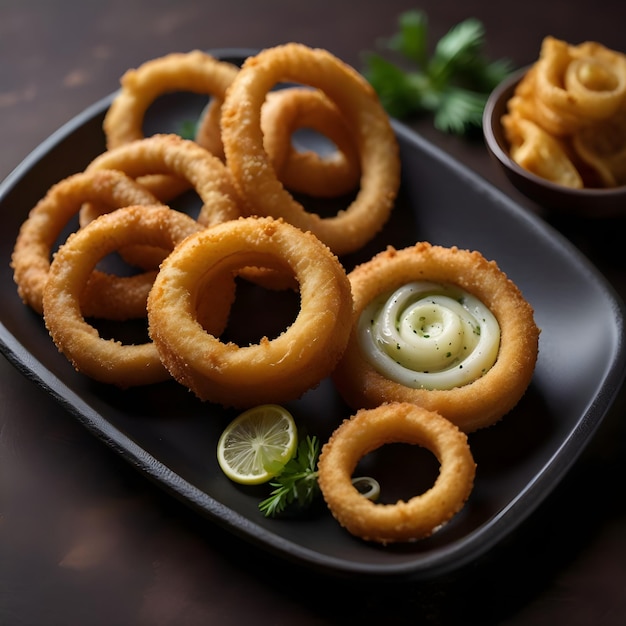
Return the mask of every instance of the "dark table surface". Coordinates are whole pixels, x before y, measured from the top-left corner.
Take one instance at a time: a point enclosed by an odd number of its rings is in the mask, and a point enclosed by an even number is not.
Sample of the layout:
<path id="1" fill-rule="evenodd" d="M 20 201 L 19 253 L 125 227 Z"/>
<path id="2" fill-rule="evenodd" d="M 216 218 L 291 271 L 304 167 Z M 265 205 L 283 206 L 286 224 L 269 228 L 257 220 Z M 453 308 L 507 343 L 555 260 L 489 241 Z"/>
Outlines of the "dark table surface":
<path id="1" fill-rule="evenodd" d="M 433 580 L 376 585 L 333 579 L 289 565 L 215 527 L 150 484 L 4 360 L 0 360 L 0 625 L 121 625 L 155 626 L 248 623 L 286 625 L 373 623 L 416 624 L 523 624 L 614 625 L 626 623 L 626 561 L 625 432 L 621 394 L 584 454 L 553 493 L 516 531 L 474 564 Z M 261 48 L 292 40 L 327 49 L 361 69 L 363 51 L 373 49 L 378 38 L 394 32 L 398 15 L 417 4 L 399 0 L 289 2 L 285 0 L 212 2 L 193 0 L 102 0 L 6 0 L 0 3 L 0 180 L 6 177 L 38 144 L 84 108 L 117 89 L 119 78 L 127 68 L 172 51 L 218 48 Z M 474 16 L 485 23 L 490 57 L 508 57 L 519 67 L 535 60 L 542 38 L 549 34 L 574 43 L 591 39 L 625 51 L 626 4 L 616 0 L 497 3 L 481 1 L 426 0 L 418 5 L 428 13 L 433 41 L 461 19 Z M 597 265 L 621 294 L 626 293 L 621 220 L 589 224 L 561 218 L 553 222 Z M 444 135 L 433 129 L 428 118 L 410 122 L 416 130 L 534 211 L 539 210 L 517 195 L 488 158 L 483 143 Z"/>

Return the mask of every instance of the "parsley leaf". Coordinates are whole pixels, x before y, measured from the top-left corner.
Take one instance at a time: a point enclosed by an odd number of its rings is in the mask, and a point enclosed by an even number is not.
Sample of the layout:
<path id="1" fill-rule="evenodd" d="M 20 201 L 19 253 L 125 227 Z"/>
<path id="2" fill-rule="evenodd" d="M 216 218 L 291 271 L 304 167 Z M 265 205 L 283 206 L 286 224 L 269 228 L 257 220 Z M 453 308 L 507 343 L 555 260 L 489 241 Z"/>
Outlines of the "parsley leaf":
<path id="1" fill-rule="evenodd" d="M 197 128 L 196 129 L 197 123 L 191 120 L 184 120 L 180 126 L 179 135 L 184 139 L 193 140 L 195 136 Z"/>
<path id="2" fill-rule="evenodd" d="M 432 55 L 428 49 L 428 21 L 425 12 L 414 10 L 400 14 L 398 32 L 382 43 L 390 52 L 398 54 L 405 64 L 401 66 L 386 59 L 381 53 L 366 53 L 364 75 L 377 92 L 383 106 L 389 114 L 399 119 L 404 119 L 416 113 L 432 113 L 435 127 L 443 132 L 463 134 L 473 127 L 480 127 L 482 123 L 482 114 L 488 95 L 513 69 L 508 60 L 491 61 L 484 55 L 485 35 L 483 25 L 479 20 L 470 18 L 452 27 L 436 44 Z"/>

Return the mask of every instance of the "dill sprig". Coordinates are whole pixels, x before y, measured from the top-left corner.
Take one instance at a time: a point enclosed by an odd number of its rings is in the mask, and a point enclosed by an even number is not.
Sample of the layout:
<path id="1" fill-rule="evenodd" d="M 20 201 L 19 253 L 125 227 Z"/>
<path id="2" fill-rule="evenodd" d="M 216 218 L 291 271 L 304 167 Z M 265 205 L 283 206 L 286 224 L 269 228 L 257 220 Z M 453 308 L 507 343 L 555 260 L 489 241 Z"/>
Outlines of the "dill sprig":
<path id="1" fill-rule="evenodd" d="M 279 515 L 289 507 L 294 507 L 300 510 L 305 510 L 311 505 L 320 492 L 317 480 L 317 464 L 320 448 L 319 440 L 315 437 L 306 436 L 299 444 L 296 454 L 287 463 L 279 474 L 269 484 L 274 487 L 269 496 L 259 504 L 259 509 L 268 517 L 273 517 Z"/>

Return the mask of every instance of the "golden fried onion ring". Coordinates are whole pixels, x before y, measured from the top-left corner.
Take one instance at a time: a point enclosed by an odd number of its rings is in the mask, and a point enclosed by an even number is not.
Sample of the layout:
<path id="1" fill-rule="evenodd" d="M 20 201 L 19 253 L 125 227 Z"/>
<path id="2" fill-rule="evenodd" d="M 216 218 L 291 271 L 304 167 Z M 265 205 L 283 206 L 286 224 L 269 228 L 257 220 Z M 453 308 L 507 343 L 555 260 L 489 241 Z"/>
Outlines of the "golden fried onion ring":
<path id="1" fill-rule="evenodd" d="M 316 197 L 336 197 L 352 192 L 358 187 L 360 176 L 359 155 L 352 132 L 336 107 L 321 91 L 301 88 L 291 88 L 270 92 L 263 107 L 261 120 L 265 148 L 279 179 L 288 190 Z M 327 155 L 323 156 L 312 150 L 298 150 L 293 146 L 292 137 L 298 129 L 311 129 L 330 139 L 337 148 Z"/>
<path id="2" fill-rule="evenodd" d="M 360 159 L 353 135 L 337 108 L 321 91 L 292 87 L 269 92 L 262 108 L 261 119 L 264 147 L 280 181 L 289 191 L 319 198 L 333 198 L 353 192 L 358 187 L 360 178 Z M 196 140 L 201 145 L 212 142 L 214 133 L 219 132 L 222 101 L 214 100 L 209 105 L 201 118 Z M 295 133 L 301 129 L 310 129 L 323 135 L 335 145 L 335 150 L 324 154 L 308 149 L 296 149 L 292 140 Z"/>
<path id="3" fill-rule="evenodd" d="M 159 203 L 149 191 L 121 172 L 110 170 L 73 174 L 53 185 L 31 211 L 21 227 L 13 251 L 11 263 L 19 294 L 23 301 L 39 313 L 43 312 L 43 291 L 48 278 L 53 246 L 73 217 L 77 216 L 84 202 L 94 202 L 107 211 L 131 205 L 153 205 Z M 103 317 L 111 319 L 122 319 L 145 316 L 147 296 L 155 274 L 126 277 L 117 277 L 95 270 L 87 282 L 85 290 L 81 297 L 81 307 L 86 316 Z"/>
<path id="4" fill-rule="evenodd" d="M 226 90 L 238 72 L 238 68 L 230 63 L 221 61 L 200 50 L 194 50 L 187 53 L 173 53 L 147 61 L 137 68 L 128 70 L 120 80 L 121 88 L 113 100 L 105 116 L 103 124 L 108 149 L 116 148 L 122 145 L 144 138 L 143 125 L 145 115 L 149 107 L 162 95 L 178 91 L 196 93 L 214 98 L 215 103 L 223 100 Z M 186 185 L 182 184 L 171 177 L 151 176 L 140 181 L 147 186 L 163 201 L 173 197 L 185 189 Z M 218 118 L 211 121 L 217 124 L 210 133 L 203 135 L 201 145 L 219 158 L 224 157 Z"/>
<path id="5" fill-rule="evenodd" d="M 148 299 L 149 332 L 160 353 L 163 362 L 175 379 L 193 391 L 198 398 L 232 407 L 243 408 L 268 402 L 279 402 L 294 399 L 317 384 L 331 372 L 345 347 L 350 330 L 352 303 L 349 284 L 345 271 L 335 256 L 312 233 L 305 233 L 283 221 L 270 218 L 240 218 L 196 233 L 180 244 L 163 262 Z M 299 285 L 301 307 L 296 319 L 279 337 L 243 347 L 220 341 L 219 336 L 204 332 L 199 326 L 194 309 L 200 278 L 210 282 L 213 274 L 224 271 L 234 271 L 250 265 L 292 272 Z"/>
<path id="6" fill-rule="evenodd" d="M 453 517 L 463 507 L 473 488 L 476 467 L 465 434 L 449 421 L 437 413 L 410 403 L 389 403 L 368 410 L 362 409 L 337 428 L 323 447 L 318 461 L 318 482 L 324 498 L 333 516 L 352 534 L 368 541 L 383 543 L 404 542 L 427 537 Z M 410 443 L 429 449 L 439 460 L 440 472 L 433 486 L 425 492 L 409 499 L 392 504 L 375 503 L 361 495 L 352 484 L 352 475 L 359 460 L 370 452 L 386 444 L 395 442 Z"/>
<path id="7" fill-rule="evenodd" d="M 568 121 L 560 128 L 561 132 L 573 132 L 595 120 L 607 118 L 615 113 L 626 97 L 626 58 L 592 41 L 577 47 L 568 44 L 553 37 L 547 37 L 543 40 L 539 59 L 536 64 L 535 87 L 535 97 L 542 105 Z"/>
<path id="8" fill-rule="evenodd" d="M 145 174 L 162 173 L 174 174 L 188 181 L 195 189 L 203 203 L 197 219 L 200 224 L 208 226 L 239 217 L 238 196 L 229 171 L 219 159 L 191 140 L 186 140 L 175 134 L 159 134 L 132 142 L 106 151 L 98 156 L 87 166 L 86 171 L 105 169 L 121 170 L 131 177 L 136 178 Z M 81 224 L 88 222 L 94 215 L 85 215 Z"/>
<path id="9" fill-rule="evenodd" d="M 134 141 L 109 150 L 96 157 L 86 168 L 87 172 L 104 169 L 114 169 L 123 171 L 132 178 L 140 178 L 147 174 L 162 173 L 173 174 L 187 181 L 192 185 L 202 201 L 202 205 L 197 219 L 200 224 L 208 226 L 240 216 L 238 197 L 230 172 L 219 159 L 192 141 L 183 139 L 176 134 L 158 134 L 150 137 Z M 143 246 L 123 250 L 123 257 L 129 262 L 143 268 L 156 268 L 167 252 Z M 93 203 L 86 203 L 80 211 L 80 226 L 86 225 L 101 213 L 101 208 Z"/>
<path id="10" fill-rule="evenodd" d="M 389 248 L 353 270 L 349 275 L 354 301 L 353 328 L 347 348 L 333 374 L 333 379 L 341 395 L 353 409 L 371 408 L 390 401 L 410 402 L 438 412 L 467 433 L 493 424 L 514 407 L 527 389 L 533 374 L 537 356 L 539 331 L 534 321 L 533 310 L 514 283 L 502 272 L 494 261 L 487 261 L 479 252 L 441 247 L 422 242 L 402 250 Z M 450 389 L 428 389 L 407 387 L 382 376 L 366 358 L 359 344 L 358 327 L 362 312 L 375 298 L 417 279 L 456 286 L 478 298 L 494 315 L 500 327 L 500 346 L 496 362 L 484 375 L 473 382 Z"/>
<path id="11" fill-rule="evenodd" d="M 372 87 L 353 69 L 326 51 L 293 43 L 267 49 L 248 59 L 229 88 L 222 109 L 222 137 L 228 166 L 233 173 L 248 214 L 280 217 L 302 229 L 313 233 L 339 255 L 357 250 L 379 231 L 388 218 L 399 187 L 400 166 L 397 141 L 389 120 Z M 261 110 L 267 94 L 274 85 L 283 81 L 301 83 L 321 89 L 352 126 L 361 159 L 361 186 L 355 199 L 345 210 L 332 217 L 324 218 L 317 214 L 307 212 L 279 182 L 264 146 L 261 125 Z"/>
<path id="12" fill-rule="evenodd" d="M 80 302 L 82 290 L 97 263 L 108 254 L 126 245 L 140 243 L 171 249 L 186 237 L 202 228 L 192 217 L 161 205 L 152 207 L 138 206 L 126 207 L 101 216 L 86 227 L 71 234 L 52 260 L 43 296 L 43 313 L 45 323 L 55 344 L 77 370 L 96 380 L 124 388 L 158 382 L 169 378 L 169 374 L 161 362 L 156 347 L 150 342 L 134 345 L 125 345 L 113 339 L 102 338 L 94 327 L 85 321 Z M 216 324 L 221 321 L 216 311 Z M 222 315 L 228 316 L 228 308 Z"/>

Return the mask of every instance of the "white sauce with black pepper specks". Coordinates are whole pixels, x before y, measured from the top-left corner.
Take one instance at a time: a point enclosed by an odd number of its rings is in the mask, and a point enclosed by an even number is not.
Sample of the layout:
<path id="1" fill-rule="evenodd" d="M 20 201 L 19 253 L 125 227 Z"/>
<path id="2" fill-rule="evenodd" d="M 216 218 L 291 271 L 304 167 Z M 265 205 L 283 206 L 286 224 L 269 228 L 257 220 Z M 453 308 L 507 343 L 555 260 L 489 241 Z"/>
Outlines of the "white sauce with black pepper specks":
<path id="1" fill-rule="evenodd" d="M 409 387 L 432 389 L 449 389 L 470 383 L 484 375 L 496 362 L 500 341 L 500 326 L 491 312 L 480 300 L 458 287 L 421 281 L 407 284 L 392 293 L 381 296 L 367 306 L 360 317 L 358 330 L 360 345 L 374 368 L 384 377 Z"/>

